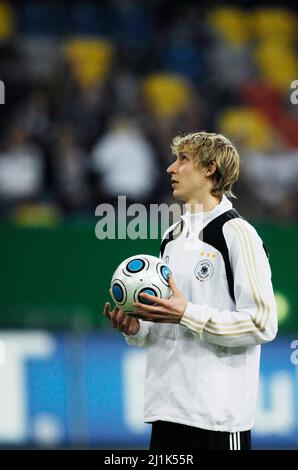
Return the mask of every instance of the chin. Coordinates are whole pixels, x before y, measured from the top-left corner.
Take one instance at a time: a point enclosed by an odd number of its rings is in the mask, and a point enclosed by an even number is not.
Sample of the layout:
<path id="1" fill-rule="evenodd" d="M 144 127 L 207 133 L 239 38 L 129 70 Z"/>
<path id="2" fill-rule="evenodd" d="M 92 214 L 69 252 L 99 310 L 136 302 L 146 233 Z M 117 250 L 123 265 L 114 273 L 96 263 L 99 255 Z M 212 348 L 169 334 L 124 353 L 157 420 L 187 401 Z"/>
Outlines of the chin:
<path id="1" fill-rule="evenodd" d="M 181 201 L 185 202 L 186 200 L 186 198 L 181 194 L 179 194 L 179 191 L 175 190 L 173 192 L 173 197 L 178 200 Z"/>

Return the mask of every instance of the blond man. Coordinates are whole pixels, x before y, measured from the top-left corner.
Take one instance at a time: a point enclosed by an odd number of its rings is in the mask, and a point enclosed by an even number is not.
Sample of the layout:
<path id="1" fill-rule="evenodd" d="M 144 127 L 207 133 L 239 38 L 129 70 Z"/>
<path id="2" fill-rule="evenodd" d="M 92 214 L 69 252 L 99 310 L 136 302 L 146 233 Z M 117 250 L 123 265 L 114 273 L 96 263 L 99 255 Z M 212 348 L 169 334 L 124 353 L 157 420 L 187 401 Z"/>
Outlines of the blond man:
<path id="1" fill-rule="evenodd" d="M 171 148 L 176 159 L 167 171 L 171 178 L 174 198 L 184 202 L 188 209 L 179 221 L 167 230 L 161 244 L 161 257 L 167 262 L 173 274 L 169 281 L 172 291 L 171 298 L 164 301 L 144 293 L 145 304 L 139 302 L 135 304 L 137 318 L 126 317 L 117 307 L 110 312 L 109 302 L 105 306 L 104 313 L 111 321 L 114 327 L 124 332 L 127 342 L 140 347 L 147 346 L 148 352 L 145 389 L 145 421 L 153 424 L 150 445 L 151 451 L 166 450 L 192 451 L 207 450 L 247 450 L 251 448 L 251 435 L 257 398 L 261 344 L 273 340 L 277 332 L 277 315 L 267 254 L 262 241 L 253 227 L 239 215 L 228 198 L 233 196 L 232 188 L 239 175 L 239 155 L 234 145 L 223 135 L 203 132 L 174 137 Z M 148 300 L 155 303 L 148 306 Z"/>

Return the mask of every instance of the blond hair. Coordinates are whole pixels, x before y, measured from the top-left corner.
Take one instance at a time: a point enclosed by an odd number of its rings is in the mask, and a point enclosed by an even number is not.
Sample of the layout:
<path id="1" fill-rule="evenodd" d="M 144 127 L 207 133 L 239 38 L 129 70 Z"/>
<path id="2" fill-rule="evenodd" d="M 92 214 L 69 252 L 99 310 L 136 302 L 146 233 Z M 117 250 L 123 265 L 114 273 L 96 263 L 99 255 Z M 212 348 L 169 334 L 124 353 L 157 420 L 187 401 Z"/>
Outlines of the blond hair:
<path id="1" fill-rule="evenodd" d="M 232 191 L 232 186 L 239 177 L 240 163 L 239 155 L 234 145 L 224 136 L 220 134 L 206 132 L 202 131 L 185 135 L 178 135 L 172 140 L 171 149 L 174 155 L 177 156 L 184 151 L 189 151 L 193 157 L 195 166 L 199 168 L 207 168 L 214 160 L 218 166 L 215 172 L 211 177 L 214 183 L 213 187 L 211 191 L 212 195 L 221 199 L 224 194 L 229 197 L 236 197 Z"/>

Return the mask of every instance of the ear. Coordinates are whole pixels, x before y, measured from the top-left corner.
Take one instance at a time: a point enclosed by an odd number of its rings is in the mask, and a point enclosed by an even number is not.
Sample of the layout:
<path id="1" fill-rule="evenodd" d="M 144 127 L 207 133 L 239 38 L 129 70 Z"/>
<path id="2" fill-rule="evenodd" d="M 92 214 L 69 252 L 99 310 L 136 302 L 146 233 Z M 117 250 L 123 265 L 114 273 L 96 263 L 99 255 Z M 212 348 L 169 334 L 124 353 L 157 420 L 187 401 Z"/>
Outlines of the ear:
<path id="1" fill-rule="evenodd" d="M 208 165 L 206 168 L 206 177 L 210 177 L 214 175 L 217 169 L 217 164 L 215 160 L 212 160 Z"/>

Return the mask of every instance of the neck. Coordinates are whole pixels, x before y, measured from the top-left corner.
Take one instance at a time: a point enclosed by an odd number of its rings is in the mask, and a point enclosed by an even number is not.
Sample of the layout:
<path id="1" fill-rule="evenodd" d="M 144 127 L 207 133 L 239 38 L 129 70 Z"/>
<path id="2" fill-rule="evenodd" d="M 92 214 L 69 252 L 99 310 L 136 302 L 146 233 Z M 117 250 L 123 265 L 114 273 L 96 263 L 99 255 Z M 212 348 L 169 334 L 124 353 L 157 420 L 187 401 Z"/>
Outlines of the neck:
<path id="1" fill-rule="evenodd" d="M 221 201 L 221 199 L 216 197 L 209 194 L 204 197 L 198 198 L 193 198 L 188 200 L 185 204 L 187 211 L 191 213 L 202 212 L 209 212 L 213 210 Z"/>

